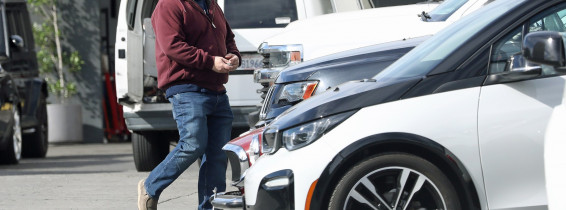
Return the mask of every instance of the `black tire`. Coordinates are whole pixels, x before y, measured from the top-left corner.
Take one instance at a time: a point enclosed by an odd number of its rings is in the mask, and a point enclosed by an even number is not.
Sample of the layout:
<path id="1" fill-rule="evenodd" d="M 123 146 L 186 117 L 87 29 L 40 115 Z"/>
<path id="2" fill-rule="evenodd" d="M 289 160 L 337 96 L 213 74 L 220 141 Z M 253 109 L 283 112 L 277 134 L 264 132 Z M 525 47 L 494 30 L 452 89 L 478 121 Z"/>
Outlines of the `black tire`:
<path id="1" fill-rule="evenodd" d="M 21 116 L 18 109 L 14 108 L 12 116 L 12 119 L 14 123 L 11 130 L 10 135 L 11 138 L 7 141 L 6 148 L 5 146 L 4 151 L 0 151 L 0 163 L 7 164 L 18 164 L 21 158 L 22 144 L 22 137 L 21 126 L 20 122 Z"/>
<path id="2" fill-rule="evenodd" d="M 34 127 L 34 133 L 24 134 L 23 139 L 23 145 L 22 156 L 26 158 L 45 158 L 48 150 L 48 120 L 46 102 L 45 95 L 42 93 L 40 97 L 39 106 L 37 113 L 37 118 L 40 124 Z"/>
<path id="3" fill-rule="evenodd" d="M 370 204 L 377 209 L 388 209 L 385 205 L 392 209 L 408 206 L 407 208 L 400 208 L 398 209 L 418 210 L 441 209 L 456 210 L 461 209 L 460 201 L 454 187 L 448 178 L 435 165 L 424 159 L 413 155 L 401 153 L 387 154 L 377 156 L 367 159 L 351 168 L 342 178 L 332 193 L 329 204 L 329 209 L 333 210 L 356 209 L 356 210 L 371 209 Z M 403 189 L 399 198 L 398 189 Z M 372 192 L 374 189 L 377 196 Z"/>
<path id="4" fill-rule="evenodd" d="M 135 164 L 137 171 L 141 172 L 145 172 L 153 170 L 161 161 L 163 161 L 169 152 L 169 140 L 166 138 L 160 138 L 159 132 L 145 132 L 141 133 L 133 133 L 132 137 L 133 155 Z"/>

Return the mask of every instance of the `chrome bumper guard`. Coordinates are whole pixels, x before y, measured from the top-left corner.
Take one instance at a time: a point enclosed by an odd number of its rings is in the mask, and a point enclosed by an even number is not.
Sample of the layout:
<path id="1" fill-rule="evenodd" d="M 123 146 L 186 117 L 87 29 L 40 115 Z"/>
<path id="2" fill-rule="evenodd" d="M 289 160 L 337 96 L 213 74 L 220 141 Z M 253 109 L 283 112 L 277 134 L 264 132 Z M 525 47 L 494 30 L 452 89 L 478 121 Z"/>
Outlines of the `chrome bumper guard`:
<path id="1" fill-rule="evenodd" d="M 225 210 L 234 209 L 244 209 L 244 202 L 243 195 L 241 192 L 237 191 L 233 191 L 231 192 L 227 192 L 215 194 L 211 197 L 209 201 L 213 206 L 216 209 L 221 209 Z"/>

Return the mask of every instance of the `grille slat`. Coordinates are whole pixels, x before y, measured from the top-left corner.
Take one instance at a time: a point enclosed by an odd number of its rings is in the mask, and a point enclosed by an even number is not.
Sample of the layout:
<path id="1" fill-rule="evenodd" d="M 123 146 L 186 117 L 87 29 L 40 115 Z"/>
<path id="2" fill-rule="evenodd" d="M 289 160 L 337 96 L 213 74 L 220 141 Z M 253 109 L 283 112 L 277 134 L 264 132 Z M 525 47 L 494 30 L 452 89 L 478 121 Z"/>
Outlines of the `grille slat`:
<path id="1" fill-rule="evenodd" d="M 267 113 L 267 109 L 268 111 L 271 105 L 271 99 L 276 85 L 272 85 L 269 89 L 262 105 L 259 116 L 260 120 L 265 120 Z"/>

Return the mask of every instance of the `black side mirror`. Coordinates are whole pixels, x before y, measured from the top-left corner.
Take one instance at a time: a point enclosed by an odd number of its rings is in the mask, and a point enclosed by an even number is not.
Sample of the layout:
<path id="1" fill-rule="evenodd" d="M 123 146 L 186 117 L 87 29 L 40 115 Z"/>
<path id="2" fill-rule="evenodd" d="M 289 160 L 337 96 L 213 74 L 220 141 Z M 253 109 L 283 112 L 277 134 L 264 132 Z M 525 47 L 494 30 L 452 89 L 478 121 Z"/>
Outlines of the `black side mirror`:
<path id="1" fill-rule="evenodd" d="M 533 62 L 536 63 L 558 67 L 562 67 L 566 66 L 566 62 L 564 40 L 566 34 L 561 33 L 557 32 L 545 31 L 538 32 L 534 32 L 527 34 L 523 42 L 523 47 L 522 51 L 524 58 Z"/>
<path id="2" fill-rule="evenodd" d="M 526 59 L 525 58 L 521 53 L 520 53 L 513 55 L 507 62 L 506 67 L 506 71 L 510 72 L 511 71 L 527 71 L 535 69 L 542 69 L 542 67 L 541 66 Z"/>
<path id="3" fill-rule="evenodd" d="M 542 67 L 536 64 L 525 59 L 523 55 L 519 53 L 514 55 L 508 60 L 505 69 L 507 69 L 503 72 L 496 74 L 489 75 L 485 83 L 487 85 L 522 81 L 539 77 L 542 73 Z"/>
<path id="4" fill-rule="evenodd" d="M 11 41 L 11 45 L 12 44 L 17 47 L 21 49 L 22 48 L 24 48 L 25 44 L 24 46 L 24 41 L 22 37 L 18 35 L 11 35 L 10 37 Z"/>

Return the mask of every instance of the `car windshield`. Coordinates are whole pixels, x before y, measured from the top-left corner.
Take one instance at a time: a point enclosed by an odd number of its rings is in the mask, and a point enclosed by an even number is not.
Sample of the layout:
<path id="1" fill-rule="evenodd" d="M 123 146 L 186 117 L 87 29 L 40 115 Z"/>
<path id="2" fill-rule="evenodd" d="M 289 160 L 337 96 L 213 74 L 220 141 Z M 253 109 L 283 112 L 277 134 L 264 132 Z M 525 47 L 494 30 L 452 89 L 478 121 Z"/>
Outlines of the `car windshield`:
<path id="1" fill-rule="evenodd" d="M 431 17 L 430 18 L 426 20 L 430 22 L 435 22 L 444 21 L 447 19 L 456 11 L 466 3 L 469 1 L 467 0 L 446 0 L 431 11 L 427 14 Z"/>
<path id="2" fill-rule="evenodd" d="M 232 29 L 257 28 L 282 28 L 286 26 L 291 22 L 297 20 L 297 8 L 294 0 L 263 0 L 259 1 L 255 0 L 225 0 L 224 11 L 226 18 Z"/>
<path id="3" fill-rule="evenodd" d="M 432 38 L 422 43 L 383 71 L 373 78 L 382 83 L 387 83 L 415 77 L 422 77 L 426 75 L 430 72 L 441 62 L 448 56 L 460 48 L 461 45 L 467 42 L 489 24 L 503 15 L 513 8 L 528 0 L 509 0 L 505 1 L 496 1 L 467 16 L 434 35 Z"/>

